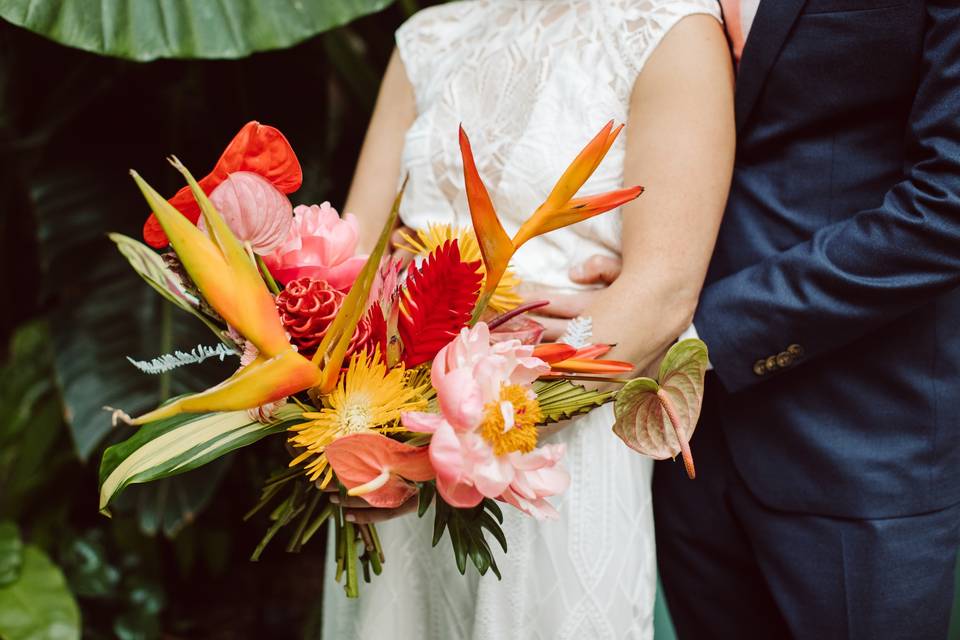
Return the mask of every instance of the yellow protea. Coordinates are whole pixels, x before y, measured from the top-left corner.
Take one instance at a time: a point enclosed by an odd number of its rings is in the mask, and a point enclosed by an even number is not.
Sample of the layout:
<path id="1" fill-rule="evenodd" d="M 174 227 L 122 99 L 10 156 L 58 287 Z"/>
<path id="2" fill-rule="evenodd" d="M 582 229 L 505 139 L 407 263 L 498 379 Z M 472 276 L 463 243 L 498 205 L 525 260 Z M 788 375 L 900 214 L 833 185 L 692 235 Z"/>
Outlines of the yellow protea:
<path id="1" fill-rule="evenodd" d="M 416 229 L 416 238 L 404 231 L 400 232 L 405 243 L 397 245 L 399 248 L 420 256 L 427 256 L 449 240 L 457 240 L 461 258 L 464 262 L 481 261 L 480 272 L 485 273 L 480 248 L 474 231 L 467 227 L 456 227 L 450 224 L 436 223 L 429 223 L 426 229 Z M 489 307 L 493 312 L 501 313 L 514 309 L 522 303 L 522 299 L 516 290 L 520 284 L 520 280 L 509 267 L 504 273 L 489 303 Z"/>
<path id="2" fill-rule="evenodd" d="M 426 394 L 430 384 L 414 385 L 402 364 L 388 370 L 379 354 L 379 349 L 369 356 L 365 350 L 352 356 L 346 372 L 342 374 L 335 389 L 323 398 L 324 407 L 316 412 L 304 412 L 303 417 L 309 421 L 291 427 L 290 443 L 303 451 L 291 461 L 290 466 L 295 466 L 307 460 L 306 470 L 312 482 L 322 477 L 320 485 L 324 489 L 332 479 L 332 470 L 328 465 L 324 451 L 329 444 L 343 436 L 364 432 L 394 433 L 404 430 L 399 421 L 402 412 L 424 410 L 427 406 Z"/>

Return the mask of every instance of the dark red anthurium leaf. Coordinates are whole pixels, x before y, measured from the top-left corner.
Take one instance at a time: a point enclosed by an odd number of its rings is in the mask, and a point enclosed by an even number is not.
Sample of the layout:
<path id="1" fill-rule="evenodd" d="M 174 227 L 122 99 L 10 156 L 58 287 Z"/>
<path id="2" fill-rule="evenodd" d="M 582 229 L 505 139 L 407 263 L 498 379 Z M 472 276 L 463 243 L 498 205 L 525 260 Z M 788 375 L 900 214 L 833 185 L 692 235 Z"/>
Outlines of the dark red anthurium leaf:
<path id="1" fill-rule="evenodd" d="M 478 295 L 482 278 L 479 261 L 466 263 L 461 260 L 459 248 L 456 240 L 449 240 L 439 247 L 417 267 L 410 271 L 400 296 L 399 332 L 403 346 L 403 362 L 410 367 L 429 361 L 469 323 Z"/>
<path id="2" fill-rule="evenodd" d="M 228 145 L 212 171 L 197 183 L 207 196 L 232 173 L 240 171 L 255 173 L 269 180 L 280 192 L 288 194 L 298 190 L 302 183 L 302 170 L 294 151 L 282 133 L 275 128 L 252 120 L 242 128 Z M 168 201 L 186 217 L 196 224 L 200 214 L 200 209 L 188 187 L 184 187 Z M 162 248 L 168 245 L 167 237 L 155 216 L 151 213 L 144 226 L 143 233 L 145 241 L 154 248 Z"/>

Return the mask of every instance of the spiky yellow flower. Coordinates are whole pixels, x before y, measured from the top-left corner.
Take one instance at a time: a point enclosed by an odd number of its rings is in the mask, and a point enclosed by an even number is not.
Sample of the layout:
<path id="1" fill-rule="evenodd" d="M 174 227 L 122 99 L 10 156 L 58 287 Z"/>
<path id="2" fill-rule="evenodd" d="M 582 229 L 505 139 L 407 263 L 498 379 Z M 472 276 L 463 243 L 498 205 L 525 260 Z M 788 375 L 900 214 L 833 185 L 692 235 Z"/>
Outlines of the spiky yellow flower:
<path id="1" fill-rule="evenodd" d="M 402 364 L 388 370 L 377 352 L 370 356 L 365 350 L 352 356 L 346 372 L 342 374 L 334 391 L 324 398 L 324 406 L 319 412 L 304 412 L 303 417 L 310 420 L 289 429 L 294 433 L 289 440 L 292 445 L 304 450 L 289 463 L 292 467 L 308 460 L 306 470 L 312 482 L 322 477 L 320 485 L 323 489 L 332 480 L 332 470 L 329 466 L 324 451 L 327 446 L 340 437 L 355 433 L 366 432 L 392 433 L 405 430 L 398 423 L 402 412 L 424 410 L 428 404 L 425 397 L 430 385 L 413 386 Z"/>
<path id="2" fill-rule="evenodd" d="M 426 256 L 449 240 L 457 240 L 462 260 L 466 262 L 481 261 L 480 273 L 484 272 L 480 248 L 474 231 L 467 227 L 455 227 L 449 224 L 441 224 L 429 223 L 426 229 L 416 229 L 416 238 L 405 232 L 400 232 L 405 243 L 397 246 L 419 256 Z M 500 313 L 514 309 L 522 303 L 522 299 L 516 290 L 521 281 L 509 268 L 501 279 L 489 304 L 490 310 Z"/>

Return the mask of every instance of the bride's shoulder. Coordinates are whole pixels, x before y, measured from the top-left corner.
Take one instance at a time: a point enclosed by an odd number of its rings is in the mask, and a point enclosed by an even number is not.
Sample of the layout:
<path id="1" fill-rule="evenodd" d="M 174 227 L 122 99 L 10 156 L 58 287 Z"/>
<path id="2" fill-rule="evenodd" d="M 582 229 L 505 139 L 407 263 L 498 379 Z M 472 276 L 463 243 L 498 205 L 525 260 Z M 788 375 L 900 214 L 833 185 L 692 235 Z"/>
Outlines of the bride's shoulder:
<path id="1" fill-rule="evenodd" d="M 624 62 L 633 74 L 639 73 L 649 56 L 668 32 L 684 18 L 693 15 L 703 14 L 711 16 L 722 22 L 722 12 L 718 0 L 605 0 L 602 4 L 610 32 L 614 34 Z"/>
<path id="2" fill-rule="evenodd" d="M 400 26 L 397 33 L 416 34 L 420 33 L 435 34 L 439 32 L 450 32 L 467 27 L 472 19 L 476 19 L 491 8 L 492 4 L 490 0 L 458 0 L 424 8 L 418 11 Z"/>

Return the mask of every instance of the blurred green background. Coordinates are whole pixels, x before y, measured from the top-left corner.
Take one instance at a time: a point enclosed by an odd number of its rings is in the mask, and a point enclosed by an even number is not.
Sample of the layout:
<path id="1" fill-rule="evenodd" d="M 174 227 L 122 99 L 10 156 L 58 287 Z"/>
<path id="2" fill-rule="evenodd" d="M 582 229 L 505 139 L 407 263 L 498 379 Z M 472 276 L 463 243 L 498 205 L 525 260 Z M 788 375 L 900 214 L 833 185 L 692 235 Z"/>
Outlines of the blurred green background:
<path id="1" fill-rule="evenodd" d="M 144 359 L 209 341 L 203 328 L 162 300 L 134 274 L 105 235 L 110 230 L 137 237 L 147 211 L 126 170 L 135 168 L 163 192 L 174 193 L 180 181 L 163 159 L 174 152 L 197 174 L 206 173 L 235 131 L 252 118 L 278 127 L 289 137 L 304 167 L 304 188 L 292 197 L 296 203 L 343 202 L 382 72 L 393 46 L 393 32 L 406 17 L 431 2 L 424 0 L 198 0 L 192 3 L 151 0 L 0 0 L 0 295 L 5 300 L 0 325 L 0 640 L 186 638 L 317 638 L 324 544 L 316 542 L 296 556 L 271 548 L 257 564 L 247 560 L 266 525 L 262 520 L 242 521 L 268 471 L 286 455 L 282 450 L 243 450 L 201 470 L 127 491 L 110 520 L 97 513 L 97 465 L 103 448 L 129 435 L 125 428 L 111 428 L 104 403 L 135 414 L 176 393 L 203 388 L 226 376 L 216 362 L 153 377 L 136 373 L 124 358 Z M 661 599 L 657 602 L 657 640 L 674 637 Z M 960 638 L 956 623 L 950 637 Z"/>

